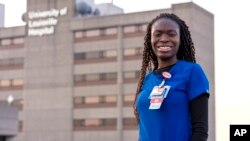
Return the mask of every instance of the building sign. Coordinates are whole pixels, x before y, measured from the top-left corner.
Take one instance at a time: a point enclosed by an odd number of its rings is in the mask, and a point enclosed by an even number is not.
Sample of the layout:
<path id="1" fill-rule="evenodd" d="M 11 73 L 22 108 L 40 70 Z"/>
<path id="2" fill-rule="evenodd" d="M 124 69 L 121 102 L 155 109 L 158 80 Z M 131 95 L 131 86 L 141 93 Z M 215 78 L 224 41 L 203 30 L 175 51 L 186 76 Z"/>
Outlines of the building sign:
<path id="1" fill-rule="evenodd" d="M 55 31 L 55 27 L 58 23 L 58 18 L 67 14 L 67 7 L 65 7 L 63 8 L 58 10 L 56 9 L 52 9 L 47 11 L 43 11 L 29 12 L 28 15 L 28 20 L 29 18 L 28 25 L 28 36 L 40 36 L 53 34 Z"/>

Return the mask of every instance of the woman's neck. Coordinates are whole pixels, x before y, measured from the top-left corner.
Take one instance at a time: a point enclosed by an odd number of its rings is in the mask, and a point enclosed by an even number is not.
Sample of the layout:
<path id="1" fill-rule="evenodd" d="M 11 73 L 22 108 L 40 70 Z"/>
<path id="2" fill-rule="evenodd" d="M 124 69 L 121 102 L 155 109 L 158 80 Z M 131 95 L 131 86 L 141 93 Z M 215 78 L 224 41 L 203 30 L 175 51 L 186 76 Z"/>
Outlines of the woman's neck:
<path id="1" fill-rule="evenodd" d="M 163 68 L 169 66 L 170 66 L 174 64 L 178 61 L 177 57 L 176 59 L 168 60 L 169 61 L 162 60 L 158 60 L 158 68 L 157 69 Z"/>

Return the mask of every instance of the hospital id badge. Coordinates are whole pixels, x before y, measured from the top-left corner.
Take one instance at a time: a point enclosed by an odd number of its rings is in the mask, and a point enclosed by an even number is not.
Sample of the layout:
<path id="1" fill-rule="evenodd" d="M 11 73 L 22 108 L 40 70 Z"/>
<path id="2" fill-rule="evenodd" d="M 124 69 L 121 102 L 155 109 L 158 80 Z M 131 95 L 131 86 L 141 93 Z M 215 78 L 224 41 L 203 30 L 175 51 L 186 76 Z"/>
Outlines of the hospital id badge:
<path id="1" fill-rule="evenodd" d="M 150 100 L 150 104 L 149 109 L 153 110 L 156 109 L 160 109 L 161 106 L 163 102 L 164 98 L 154 98 Z"/>
<path id="2" fill-rule="evenodd" d="M 153 97 L 163 97 L 164 87 L 154 86 L 154 87 L 151 93 L 150 94 L 150 99 Z"/>
<path id="3" fill-rule="evenodd" d="M 171 86 L 168 85 L 163 87 L 156 86 L 154 87 L 149 97 L 149 99 L 156 98 L 166 98 L 170 89 Z"/>

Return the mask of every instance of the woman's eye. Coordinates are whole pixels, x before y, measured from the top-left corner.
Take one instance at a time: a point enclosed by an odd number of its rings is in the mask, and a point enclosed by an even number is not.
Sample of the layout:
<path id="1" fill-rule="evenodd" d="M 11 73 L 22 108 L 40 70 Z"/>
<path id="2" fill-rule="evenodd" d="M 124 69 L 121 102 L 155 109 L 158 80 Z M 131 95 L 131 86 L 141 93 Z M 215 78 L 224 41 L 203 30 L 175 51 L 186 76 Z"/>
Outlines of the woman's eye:
<path id="1" fill-rule="evenodd" d="M 155 35 L 156 37 L 160 37 L 162 35 L 160 33 L 156 33 Z"/>
<path id="2" fill-rule="evenodd" d="M 177 36 L 176 35 L 176 33 L 175 32 L 171 32 L 167 34 L 171 37 Z"/>

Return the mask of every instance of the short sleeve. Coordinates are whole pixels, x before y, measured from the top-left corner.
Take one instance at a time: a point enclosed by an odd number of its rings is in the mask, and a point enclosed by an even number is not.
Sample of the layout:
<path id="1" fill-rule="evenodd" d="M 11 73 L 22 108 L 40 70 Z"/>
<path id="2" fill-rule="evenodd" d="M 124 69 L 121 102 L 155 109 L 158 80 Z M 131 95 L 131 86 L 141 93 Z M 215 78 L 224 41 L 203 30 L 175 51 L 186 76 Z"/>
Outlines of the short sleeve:
<path id="1" fill-rule="evenodd" d="M 190 101 L 196 97 L 204 93 L 209 93 L 209 83 L 207 78 L 204 72 L 199 64 L 195 64 L 192 68 L 190 74 L 189 80 L 188 81 L 187 88 L 188 98 Z"/>

